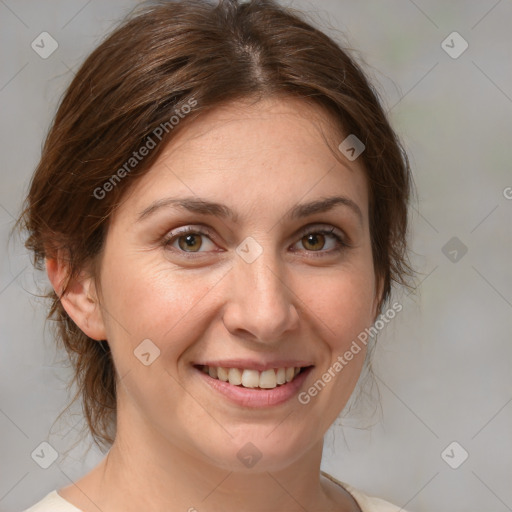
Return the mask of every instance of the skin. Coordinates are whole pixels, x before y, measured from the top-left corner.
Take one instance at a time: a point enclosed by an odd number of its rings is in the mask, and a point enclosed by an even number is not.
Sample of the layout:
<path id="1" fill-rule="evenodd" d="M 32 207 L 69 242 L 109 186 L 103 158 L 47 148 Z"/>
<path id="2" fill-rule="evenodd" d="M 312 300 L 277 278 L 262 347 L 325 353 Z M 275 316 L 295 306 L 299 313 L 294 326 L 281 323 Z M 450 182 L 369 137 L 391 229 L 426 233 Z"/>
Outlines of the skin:
<path id="1" fill-rule="evenodd" d="M 201 511 L 358 511 L 359 507 L 345 490 L 319 475 L 324 434 L 343 409 L 355 387 L 365 358 L 364 348 L 305 406 L 295 398 L 272 408 L 254 409 L 232 404 L 205 384 L 191 363 L 224 358 L 263 360 L 293 357 L 315 365 L 300 391 L 308 389 L 376 318 L 381 286 L 374 274 L 369 227 L 367 182 L 360 158 L 350 163 L 340 152 L 337 160 L 328 148 L 322 133 L 337 146 L 345 136 L 337 131 L 325 111 L 293 98 L 266 99 L 256 103 L 234 103 L 214 110 L 183 127 L 146 175 L 130 189 L 111 221 L 99 262 L 99 276 L 90 276 L 86 270 L 61 300 L 68 313 L 84 332 L 94 340 L 108 339 L 119 379 L 117 389 L 117 435 L 111 450 L 96 468 L 75 483 L 57 491 L 63 497 L 84 511 L 196 510 Z M 238 212 L 239 222 L 164 207 L 137 223 L 138 214 L 158 199 L 193 195 L 221 203 Z M 284 216 L 295 205 L 335 195 L 347 196 L 361 209 L 361 219 L 346 205 L 291 221 Z M 161 242 L 170 231 L 187 226 L 210 227 L 213 237 L 196 235 L 191 252 L 198 258 L 188 258 L 182 236 L 167 247 Z M 317 230 L 336 227 L 351 246 L 335 253 L 336 241 L 329 235 L 304 238 L 300 230 L 306 226 Z M 160 348 L 160 356 L 147 367 L 132 352 L 147 338 Z M 264 250 L 250 265 L 234 251 L 250 235 Z M 48 276 L 57 292 L 67 270 L 63 258 L 47 259 Z M 236 454 L 247 442 L 253 443 L 263 455 L 255 466 L 246 469 Z"/>

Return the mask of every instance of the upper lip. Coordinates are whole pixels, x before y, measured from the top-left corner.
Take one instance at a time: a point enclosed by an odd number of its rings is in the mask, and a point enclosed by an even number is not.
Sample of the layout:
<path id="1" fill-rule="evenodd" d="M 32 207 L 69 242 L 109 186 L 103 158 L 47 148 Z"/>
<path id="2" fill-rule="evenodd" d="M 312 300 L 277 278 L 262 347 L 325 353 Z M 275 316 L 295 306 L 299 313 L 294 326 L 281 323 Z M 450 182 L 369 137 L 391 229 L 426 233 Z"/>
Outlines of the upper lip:
<path id="1" fill-rule="evenodd" d="M 256 370 L 260 372 L 270 369 L 296 367 L 307 367 L 312 366 L 312 362 L 301 360 L 293 360 L 289 359 L 285 360 L 266 361 L 266 362 L 242 359 L 231 359 L 227 360 L 205 361 L 193 364 L 197 367 L 202 365 L 212 367 L 235 368 Z"/>

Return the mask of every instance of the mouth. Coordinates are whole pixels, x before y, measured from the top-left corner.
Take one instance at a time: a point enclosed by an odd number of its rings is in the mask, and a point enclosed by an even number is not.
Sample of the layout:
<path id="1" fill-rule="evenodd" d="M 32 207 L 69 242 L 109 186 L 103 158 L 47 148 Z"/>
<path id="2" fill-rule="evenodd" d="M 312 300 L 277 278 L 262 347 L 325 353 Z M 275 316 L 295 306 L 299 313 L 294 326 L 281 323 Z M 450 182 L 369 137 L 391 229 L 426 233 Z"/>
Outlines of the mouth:
<path id="1" fill-rule="evenodd" d="M 224 366 L 217 366 L 213 364 L 193 364 L 194 370 L 202 383 L 216 395 L 239 407 L 254 409 L 259 409 L 279 406 L 288 403 L 294 403 L 293 399 L 305 384 L 306 379 L 313 369 L 315 365 L 303 364 L 297 361 L 280 364 L 278 368 L 272 368 L 267 364 L 261 364 L 245 361 L 233 361 L 229 362 L 223 362 Z M 252 368 L 243 367 L 251 366 Z"/>
<path id="2" fill-rule="evenodd" d="M 194 367 L 211 378 L 239 388 L 255 390 L 270 390 L 282 387 L 294 381 L 297 377 L 313 367 L 312 365 L 274 368 L 270 368 L 263 371 L 253 369 L 204 365 L 194 365 Z"/>

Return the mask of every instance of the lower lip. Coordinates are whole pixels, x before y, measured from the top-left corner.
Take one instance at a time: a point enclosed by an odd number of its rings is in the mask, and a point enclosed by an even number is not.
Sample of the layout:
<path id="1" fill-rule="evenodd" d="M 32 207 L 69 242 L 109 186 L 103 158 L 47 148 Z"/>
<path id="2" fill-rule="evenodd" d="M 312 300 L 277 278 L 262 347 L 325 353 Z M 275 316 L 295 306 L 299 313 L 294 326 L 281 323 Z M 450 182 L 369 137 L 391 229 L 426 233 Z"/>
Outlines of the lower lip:
<path id="1" fill-rule="evenodd" d="M 295 396 L 309 374 L 313 367 L 309 367 L 296 376 L 292 381 L 269 390 L 245 388 L 240 386 L 232 385 L 228 383 L 211 377 L 200 369 L 196 368 L 195 369 L 209 386 L 224 396 L 230 401 L 240 406 L 254 408 L 259 408 L 275 406 L 286 402 Z"/>

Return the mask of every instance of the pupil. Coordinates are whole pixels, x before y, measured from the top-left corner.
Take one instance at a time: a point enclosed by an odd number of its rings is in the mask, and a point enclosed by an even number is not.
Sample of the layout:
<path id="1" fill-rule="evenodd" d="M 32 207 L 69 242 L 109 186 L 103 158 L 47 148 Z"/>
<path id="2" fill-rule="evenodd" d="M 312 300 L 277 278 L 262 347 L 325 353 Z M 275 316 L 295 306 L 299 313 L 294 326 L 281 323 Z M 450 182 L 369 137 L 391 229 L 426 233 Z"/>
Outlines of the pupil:
<path id="1" fill-rule="evenodd" d="M 318 244 L 319 243 L 318 241 L 320 237 L 314 234 L 309 234 L 311 235 L 307 235 L 306 240 L 307 238 L 307 243 L 312 245 L 314 246 Z M 317 247 L 317 249 L 319 248 L 321 247 Z"/>

